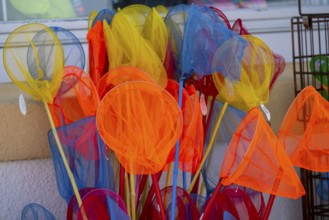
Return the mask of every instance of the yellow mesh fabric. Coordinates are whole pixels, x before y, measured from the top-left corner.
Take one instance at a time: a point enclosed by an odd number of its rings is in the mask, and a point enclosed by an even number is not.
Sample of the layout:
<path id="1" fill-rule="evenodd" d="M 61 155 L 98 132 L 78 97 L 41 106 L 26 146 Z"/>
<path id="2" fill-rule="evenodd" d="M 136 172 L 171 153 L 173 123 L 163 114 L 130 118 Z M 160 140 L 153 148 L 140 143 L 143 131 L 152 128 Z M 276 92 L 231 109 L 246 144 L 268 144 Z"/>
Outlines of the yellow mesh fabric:
<path id="1" fill-rule="evenodd" d="M 166 54 L 167 47 L 168 41 L 168 35 L 166 26 L 163 19 L 160 15 L 158 9 L 162 11 L 165 10 L 161 7 L 155 8 L 150 8 L 144 5 L 134 4 L 136 5 L 131 5 L 126 7 L 119 12 L 125 14 L 131 23 L 142 36 L 146 41 L 152 47 L 159 57 L 162 62 L 164 62 Z"/>
<path id="2" fill-rule="evenodd" d="M 147 16 L 142 33 L 142 35 L 152 47 L 159 57 L 162 62 L 163 64 L 164 62 L 166 57 L 166 53 L 168 44 L 168 34 L 166 26 L 163 19 L 155 8 L 153 8 L 151 13 Z"/>
<path id="3" fill-rule="evenodd" d="M 9 77 L 18 87 L 30 95 L 34 100 L 42 100 L 47 102 L 51 102 L 56 94 L 62 80 L 64 64 L 64 53 L 60 42 L 55 33 L 50 29 L 44 25 L 36 23 L 31 23 L 19 27 L 12 32 L 11 32 L 4 45 L 3 56 L 4 66 Z M 34 38 L 37 35 L 38 33 L 38 37 Z"/>
<path id="4" fill-rule="evenodd" d="M 313 87 L 309 86 L 303 89 L 294 100 L 285 116 L 280 129 L 278 137 L 285 149 L 293 164 L 296 166 L 319 172 L 329 172 L 329 148 L 328 144 L 329 136 L 329 104 Z"/>
<path id="5" fill-rule="evenodd" d="M 79 68 L 74 66 L 68 66 L 64 68 L 64 74 L 62 83 L 58 93 L 51 104 L 49 102 L 48 106 L 52 116 L 54 123 L 56 127 L 62 126 L 73 122 L 88 116 L 96 115 L 97 107 L 98 109 L 99 99 L 97 91 L 89 75 Z"/>
<path id="6" fill-rule="evenodd" d="M 244 35 L 243 38 L 248 41 L 248 44 L 244 51 L 241 63 L 234 63 L 234 65 L 241 65 L 241 73 L 231 73 L 228 69 L 229 75 L 225 77 L 219 73 L 213 75 L 214 82 L 218 92 L 217 99 L 224 102 L 229 102 L 230 105 L 242 110 L 247 111 L 253 107 L 260 105 L 258 104 L 268 102 L 269 96 L 269 86 L 274 70 L 274 62 L 272 53 L 270 49 L 263 41 L 256 37 L 251 35 Z M 216 60 L 216 56 L 221 56 L 230 49 L 230 39 L 219 48 L 218 53 L 213 60 Z M 228 66 L 227 68 L 232 68 Z"/>
<path id="7" fill-rule="evenodd" d="M 258 108 L 253 108 L 248 112 L 239 125 L 234 134 L 226 152 L 223 162 L 220 175 L 223 185 L 236 184 L 252 188 L 257 191 L 281 196 L 294 199 L 298 198 L 305 193 L 304 189 L 296 172 L 289 158 L 275 135 L 269 126 Z"/>
<path id="8" fill-rule="evenodd" d="M 182 131 L 182 114 L 176 101 L 167 91 L 153 83 L 143 82 L 129 82 L 118 85 L 105 95 L 99 106 L 96 117 L 97 125 L 100 135 L 110 149 L 114 151 L 119 161 L 127 171 L 132 174 L 152 174 L 156 173 L 162 169 L 167 159 L 169 152 L 171 151 Z"/>
<path id="9" fill-rule="evenodd" d="M 144 81 L 152 83 L 156 83 L 155 82 L 148 74 L 141 70 L 137 68 L 129 66 L 123 66 L 114 69 L 105 74 L 101 79 L 99 83 L 99 85 L 98 92 L 101 99 L 106 95 L 106 93 L 116 86 L 125 82 L 134 81 Z"/>
<path id="10" fill-rule="evenodd" d="M 109 70 L 113 69 L 119 66 L 133 66 L 143 70 L 149 74 L 156 82 L 159 85 L 165 89 L 167 82 L 167 77 L 166 72 L 161 60 L 155 51 L 152 47 L 151 44 L 146 41 L 124 13 L 117 12 L 112 21 L 110 26 L 105 22 L 103 22 L 105 39 L 109 62 Z"/>

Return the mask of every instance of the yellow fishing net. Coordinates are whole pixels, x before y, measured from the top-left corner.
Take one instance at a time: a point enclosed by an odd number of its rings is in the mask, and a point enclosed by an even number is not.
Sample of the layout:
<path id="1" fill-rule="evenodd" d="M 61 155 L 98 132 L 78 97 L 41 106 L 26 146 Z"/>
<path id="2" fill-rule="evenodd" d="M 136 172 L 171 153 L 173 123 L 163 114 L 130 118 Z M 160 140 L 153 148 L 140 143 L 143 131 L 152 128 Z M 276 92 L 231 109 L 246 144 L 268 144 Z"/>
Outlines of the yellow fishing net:
<path id="1" fill-rule="evenodd" d="M 55 33 L 49 28 L 42 24 L 34 23 L 30 23 L 19 27 L 12 32 L 11 33 L 4 44 L 3 55 L 4 66 L 10 79 L 21 89 L 30 95 L 34 100 L 42 100 L 48 102 L 52 102 L 61 84 L 63 74 L 64 62 L 64 53 L 60 42 Z"/>
<path id="2" fill-rule="evenodd" d="M 248 43 L 244 50 L 242 59 L 235 57 L 236 62 L 228 61 L 229 62 L 219 60 L 226 54 L 234 60 L 234 54 L 240 54 L 234 49 L 239 49 L 243 47 L 236 46 L 230 39 L 220 47 L 216 53 L 212 64 L 217 66 L 220 61 L 228 74 L 225 78 L 221 73 L 219 73 L 213 75 L 214 82 L 218 91 L 217 99 L 224 102 L 229 102 L 230 105 L 242 110 L 247 111 L 253 107 L 260 105 L 262 103 L 268 102 L 269 96 L 269 86 L 274 70 L 274 61 L 272 53 L 269 47 L 260 39 L 254 36 L 248 35 L 244 35 L 243 37 Z M 237 65 L 240 68 L 236 68 Z"/>
<path id="3" fill-rule="evenodd" d="M 143 70 L 149 74 L 155 81 L 159 85 L 164 88 L 167 83 L 167 77 L 166 72 L 161 59 L 154 48 L 151 45 L 150 41 L 146 40 L 141 34 L 136 27 L 130 20 L 128 16 L 123 13 L 118 11 L 111 22 L 111 26 L 106 23 L 108 22 L 103 22 L 106 45 L 109 62 L 109 68 L 110 70 L 120 66 L 131 66 L 136 67 Z"/>

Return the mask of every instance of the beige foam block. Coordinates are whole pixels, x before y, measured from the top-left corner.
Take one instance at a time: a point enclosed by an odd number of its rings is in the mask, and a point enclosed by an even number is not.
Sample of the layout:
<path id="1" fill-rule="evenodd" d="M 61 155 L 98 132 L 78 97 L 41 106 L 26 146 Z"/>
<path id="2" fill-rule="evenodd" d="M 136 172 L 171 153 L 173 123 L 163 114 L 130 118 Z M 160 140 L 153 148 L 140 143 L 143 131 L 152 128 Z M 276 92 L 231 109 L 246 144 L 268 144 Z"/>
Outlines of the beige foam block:
<path id="1" fill-rule="evenodd" d="M 269 101 L 266 105 L 266 106 L 269 110 L 271 114 L 271 126 L 274 132 L 277 134 L 285 115 L 289 108 L 295 97 L 294 90 L 293 69 L 293 65 L 289 63 L 288 63 L 284 71 L 279 77 L 276 82 L 276 83 L 270 93 L 270 96 Z"/>
<path id="2" fill-rule="evenodd" d="M 43 105 L 42 102 L 33 101 L 26 95 L 24 95 L 26 103 L 27 114 L 25 116 L 21 113 L 18 102 L 18 98 L 21 93 L 13 84 L 0 84 L 0 129 L 0 161 L 23 160 L 29 159 L 50 158 L 50 150 L 47 137 L 47 134 L 50 128 L 50 124 Z"/>

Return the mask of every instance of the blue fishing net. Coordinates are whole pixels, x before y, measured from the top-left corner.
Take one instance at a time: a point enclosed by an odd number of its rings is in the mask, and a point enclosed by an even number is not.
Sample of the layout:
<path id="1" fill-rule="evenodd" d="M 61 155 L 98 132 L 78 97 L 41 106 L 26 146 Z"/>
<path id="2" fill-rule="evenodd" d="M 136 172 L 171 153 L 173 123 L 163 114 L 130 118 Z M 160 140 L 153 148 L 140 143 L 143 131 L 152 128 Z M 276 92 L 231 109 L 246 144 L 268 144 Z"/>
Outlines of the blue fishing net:
<path id="1" fill-rule="evenodd" d="M 48 79 L 47 74 L 51 64 L 49 55 L 49 51 L 53 49 L 49 40 L 47 31 L 43 30 L 37 33 L 33 38 L 30 46 L 27 51 L 27 63 L 29 71 L 34 78 L 38 78 L 38 67 L 40 67 L 46 75 L 45 78 Z M 64 66 L 76 66 L 84 70 L 85 64 L 85 54 L 81 43 L 77 37 L 73 33 L 66 29 L 59 27 L 49 27 L 56 35 L 60 42 L 63 49 L 64 55 Z M 36 45 L 38 57 L 35 56 L 36 52 L 32 46 L 32 45 Z M 36 58 L 40 59 L 38 62 Z"/>
<path id="2" fill-rule="evenodd" d="M 212 193 L 219 181 L 219 175 L 224 157 L 228 146 L 235 131 L 240 122 L 246 113 L 233 107 L 228 106 L 224 114 L 223 118 L 216 135 L 214 142 L 213 147 L 210 153 L 202 170 L 202 174 L 206 189 L 207 193 L 207 198 Z M 208 146 L 209 140 L 215 126 L 217 120 L 211 120 L 211 121 L 207 137 L 205 141 L 205 146 Z M 218 118 L 218 114 L 220 113 L 223 103 L 216 101 L 213 112 L 212 118 Z"/>
<path id="3" fill-rule="evenodd" d="M 22 212 L 21 215 L 21 220 L 55 220 L 55 218 L 53 214 L 51 213 L 44 207 L 39 204 L 35 203 L 30 203 L 24 207 Z"/>
<path id="4" fill-rule="evenodd" d="M 95 116 L 90 116 L 56 129 L 65 154 L 70 168 L 74 176 L 77 186 L 79 190 L 86 187 L 103 188 L 114 190 L 115 186 L 114 181 L 114 176 L 110 160 L 107 159 L 106 147 L 98 133 Z M 51 150 L 53 160 L 57 183 L 59 193 L 66 201 L 68 204 L 74 193 L 71 184 L 55 140 L 51 130 L 48 134 L 48 138 Z"/>
<path id="5" fill-rule="evenodd" d="M 220 72 L 225 78 L 229 73 L 234 74 L 238 78 L 240 71 L 228 72 L 229 70 L 224 67 L 229 66 L 234 66 L 237 68 L 241 68 L 241 61 L 247 42 L 240 36 L 229 29 L 218 17 L 211 9 L 199 8 L 197 6 L 191 5 L 188 18 L 186 22 L 183 42 L 182 59 L 182 70 L 184 73 L 189 72 L 195 72 L 201 79 L 202 76 Z M 222 46 L 227 44 L 236 46 L 237 48 L 233 51 L 224 50 L 230 53 L 219 53 L 229 57 L 239 58 L 237 59 L 227 59 L 227 57 L 223 57 L 227 63 L 217 62 L 219 57 L 217 53 L 223 49 Z M 235 54 L 228 54 L 233 52 Z"/>
<path id="6" fill-rule="evenodd" d="M 165 19 L 165 23 L 168 31 L 169 41 L 168 43 L 174 60 L 175 66 L 174 78 L 178 81 L 181 78 L 187 78 L 191 76 L 193 74 L 190 72 L 182 72 L 182 56 L 183 40 L 185 28 L 185 25 L 189 15 L 189 10 L 190 6 L 181 4 L 175 6 L 170 9 Z"/>
<path id="7" fill-rule="evenodd" d="M 103 22 L 103 20 L 106 20 L 108 24 L 110 24 L 115 13 L 111 10 L 107 9 L 103 9 L 99 11 L 92 23 L 92 27 L 93 26 L 95 25 L 97 21 L 99 21 Z"/>

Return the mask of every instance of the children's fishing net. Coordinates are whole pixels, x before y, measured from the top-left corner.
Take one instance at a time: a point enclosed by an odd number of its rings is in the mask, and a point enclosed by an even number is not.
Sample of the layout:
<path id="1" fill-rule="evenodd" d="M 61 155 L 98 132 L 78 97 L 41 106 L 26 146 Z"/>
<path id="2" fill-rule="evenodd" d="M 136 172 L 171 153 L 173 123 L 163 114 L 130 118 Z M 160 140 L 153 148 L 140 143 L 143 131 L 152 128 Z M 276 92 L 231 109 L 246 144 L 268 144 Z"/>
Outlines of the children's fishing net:
<path id="1" fill-rule="evenodd" d="M 99 103 L 99 99 L 97 91 L 94 84 L 88 74 L 78 67 L 72 66 L 66 66 L 64 69 L 64 75 L 62 81 L 61 86 L 57 94 L 52 103 L 48 103 L 49 108 L 56 127 L 63 126 L 69 124 L 73 122 L 89 116 L 95 116 Z"/>
<path id="2" fill-rule="evenodd" d="M 301 91 L 290 106 L 285 116 L 279 131 L 278 137 L 291 161 L 296 166 L 319 172 L 329 172 L 328 149 L 327 141 L 329 136 L 329 106 L 328 101 L 321 96 L 314 88 L 315 87 L 308 86 Z"/>
<path id="3" fill-rule="evenodd" d="M 111 164 L 107 157 L 106 147 L 98 133 L 95 116 L 91 116 L 79 120 L 70 124 L 57 128 L 57 133 L 61 143 L 70 168 L 72 172 L 78 188 L 80 190 L 87 187 L 114 189 L 114 176 Z M 63 197 L 68 204 L 74 194 L 74 193 L 55 140 L 52 132 L 48 132 L 48 138 L 53 160 L 59 194 Z"/>

